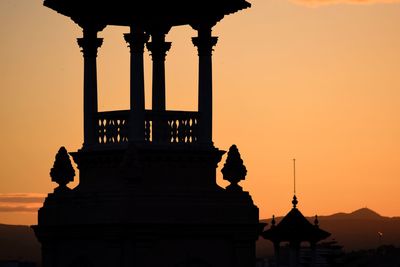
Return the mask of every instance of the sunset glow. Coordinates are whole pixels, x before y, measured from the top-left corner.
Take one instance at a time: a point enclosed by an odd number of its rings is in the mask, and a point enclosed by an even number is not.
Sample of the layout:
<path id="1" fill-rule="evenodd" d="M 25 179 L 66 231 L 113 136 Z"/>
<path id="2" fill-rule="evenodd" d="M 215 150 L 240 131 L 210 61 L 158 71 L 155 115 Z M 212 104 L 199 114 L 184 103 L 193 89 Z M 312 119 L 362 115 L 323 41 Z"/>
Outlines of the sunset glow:
<path id="1" fill-rule="evenodd" d="M 326 215 L 338 212 L 350 212 L 362 207 L 368 207 L 385 216 L 400 216 L 399 189 L 400 185 L 400 6 L 396 0 L 251 0 L 252 7 L 226 19 L 214 28 L 213 35 L 220 37 L 213 55 L 214 101 L 213 133 L 215 146 L 225 151 L 233 144 L 237 145 L 248 172 L 246 180 L 240 183 L 251 195 L 260 212 L 260 219 L 289 212 L 293 192 L 293 158 L 296 158 L 296 191 L 299 202 L 298 206 L 305 215 Z M 71 152 L 81 148 L 83 139 L 82 81 L 83 77 L 82 55 L 75 39 L 82 36 L 80 28 L 70 20 L 43 6 L 41 0 L 2 0 L 0 4 L 1 43 L 0 48 L 0 120 L 2 124 L 0 135 L 0 223 L 21 224 L 36 224 L 36 211 L 47 193 L 52 192 L 56 185 L 51 182 L 49 172 L 59 147 L 64 146 Z M 129 51 L 122 35 L 130 30 L 123 27 L 108 27 L 99 34 L 105 41 L 98 54 L 99 110 L 129 109 Z M 197 52 L 190 39 L 197 33 L 189 27 L 176 27 L 166 37 L 173 44 L 166 61 L 167 110 L 197 110 Z M 151 59 L 146 50 L 145 61 L 146 106 L 151 106 Z M 218 167 L 218 185 L 225 187 L 220 170 L 225 160 L 226 154 Z M 71 186 L 77 186 L 78 174 Z"/>

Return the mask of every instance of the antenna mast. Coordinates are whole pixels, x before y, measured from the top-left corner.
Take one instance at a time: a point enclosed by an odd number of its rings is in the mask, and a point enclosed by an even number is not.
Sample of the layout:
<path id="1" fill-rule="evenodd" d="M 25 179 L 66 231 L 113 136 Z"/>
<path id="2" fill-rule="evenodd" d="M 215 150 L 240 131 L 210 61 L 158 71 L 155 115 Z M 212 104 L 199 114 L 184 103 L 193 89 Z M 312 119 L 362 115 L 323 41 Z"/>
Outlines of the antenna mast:
<path id="1" fill-rule="evenodd" d="M 296 195 L 296 162 L 295 164 L 296 159 L 294 157 L 293 162 L 293 167 L 294 183 L 294 195 Z"/>
<path id="2" fill-rule="evenodd" d="M 293 168 L 294 184 L 294 194 L 292 202 L 293 206 L 293 208 L 297 208 L 296 207 L 298 203 L 296 195 L 296 172 L 295 163 L 296 159 L 294 157 L 293 162 Z"/>

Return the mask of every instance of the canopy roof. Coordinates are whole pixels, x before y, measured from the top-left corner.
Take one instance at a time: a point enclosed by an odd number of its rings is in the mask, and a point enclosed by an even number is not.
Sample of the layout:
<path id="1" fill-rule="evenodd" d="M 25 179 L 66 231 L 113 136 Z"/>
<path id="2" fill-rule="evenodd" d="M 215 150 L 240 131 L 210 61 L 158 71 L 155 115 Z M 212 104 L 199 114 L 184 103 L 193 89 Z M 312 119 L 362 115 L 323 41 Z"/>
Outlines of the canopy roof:
<path id="1" fill-rule="evenodd" d="M 139 24 L 145 27 L 152 27 L 161 25 L 169 27 L 188 24 L 195 25 L 201 22 L 210 21 L 217 22 L 225 16 L 243 9 L 248 8 L 252 5 L 244 0 L 165 0 L 65 0 L 44 0 L 44 5 L 64 15 L 69 17 L 81 26 L 86 24 L 130 26 Z"/>
<path id="2" fill-rule="evenodd" d="M 272 225 L 271 228 L 263 232 L 262 235 L 265 239 L 271 240 L 273 242 L 286 242 L 295 241 L 300 242 L 304 241 L 313 242 L 317 242 L 326 238 L 330 236 L 330 233 L 319 228 L 317 224 L 315 225 L 311 224 L 296 207 L 293 207 L 289 213 L 280 221 L 278 225 Z"/>

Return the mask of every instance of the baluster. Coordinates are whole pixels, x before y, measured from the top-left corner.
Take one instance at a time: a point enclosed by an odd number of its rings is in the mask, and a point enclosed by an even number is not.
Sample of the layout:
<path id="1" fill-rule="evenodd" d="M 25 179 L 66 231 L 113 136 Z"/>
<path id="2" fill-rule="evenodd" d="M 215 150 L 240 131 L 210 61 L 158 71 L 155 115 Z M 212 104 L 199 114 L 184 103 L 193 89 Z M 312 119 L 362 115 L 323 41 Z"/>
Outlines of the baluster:
<path id="1" fill-rule="evenodd" d="M 98 128 L 99 126 L 98 135 L 98 140 L 99 144 L 102 144 L 103 142 L 103 137 L 104 131 L 103 124 L 103 120 L 101 117 L 98 122 Z"/>
<path id="2" fill-rule="evenodd" d="M 178 124 L 179 122 L 179 127 L 177 129 L 177 140 L 178 138 L 177 142 L 180 143 L 182 142 L 182 139 L 184 139 L 184 122 L 183 124 L 182 119 L 179 118 L 179 114 L 177 120 Z"/>
<path id="3" fill-rule="evenodd" d="M 113 143 L 113 139 L 114 125 L 114 121 L 115 120 L 111 119 L 109 121 L 109 129 L 107 130 L 108 134 L 109 142 L 107 143 Z"/>
<path id="4" fill-rule="evenodd" d="M 101 119 L 101 137 L 100 135 L 101 139 L 101 143 L 104 144 L 105 130 L 105 123 L 106 123 L 104 119 Z"/>
<path id="5" fill-rule="evenodd" d="M 108 143 L 109 141 L 109 125 L 110 123 L 109 119 L 106 118 L 105 125 L 105 142 L 103 143 Z"/>
<path id="6" fill-rule="evenodd" d="M 125 122 L 125 119 L 121 119 L 120 121 L 119 134 L 119 143 L 123 143 L 124 141 L 125 136 L 123 135 Z"/>
<path id="7" fill-rule="evenodd" d="M 118 121 L 117 119 L 113 119 L 113 127 L 112 138 L 113 142 L 111 143 L 117 143 L 118 129 Z"/>
<path id="8" fill-rule="evenodd" d="M 173 143 L 175 141 L 174 134 L 174 119 L 172 118 L 168 120 L 168 142 L 166 143 Z"/>
<path id="9" fill-rule="evenodd" d="M 110 128 L 109 135 L 110 143 L 115 143 L 116 127 L 117 127 L 116 124 L 116 120 L 112 119 L 110 121 Z"/>
<path id="10" fill-rule="evenodd" d="M 106 119 L 104 119 L 104 123 L 103 130 L 104 128 L 103 139 L 103 143 L 107 143 L 107 130 L 108 120 Z"/>
<path id="11" fill-rule="evenodd" d="M 189 117 L 188 119 L 187 117 L 186 123 L 187 127 L 186 128 L 187 143 L 192 143 L 191 128 L 191 117 Z"/>
<path id="12" fill-rule="evenodd" d="M 186 135 L 186 127 L 185 118 L 181 118 L 183 119 L 180 119 L 179 136 L 179 142 L 181 143 L 185 143 Z"/>
<path id="13" fill-rule="evenodd" d="M 182 141 L 182 136 L 184 139 L 183 132 L 183 128 L 184 126 L 181 119 L 180 120 L 179 115 L 177 119 L 176 119 L 178 126 L 176 130 L 177 142 L 177 143 L 181 143 Z"/>
<path id="14" fill-rule="evenodd" d="M 190 118 L 189 121 L 189 128 L 190 142 L 193 143 L 195 142 L 194 131 L 193 133 L 194 121 L 195 119 L 194 118 Z"/>
<path id="15" fill-rule="evenodd" d="M 154 140 L 154 121 L 152 120 L 150 121 L 149 122 L 149 141 L 153 142 Z"/>
<path id="16" fill-rule="evenodd" d="M 172 142 L 175 143 L 179 143 L 179 136 L 180 130 L 179 130 L 181 126 L 179 120 L 175 119 L 172 120 L 173 126 L 172 132 L 173 134 L 173 138 Z"/>
<path id="17" fill-rule="evenodd" d="M 125 119 L 121 119 L 119 132 L 120 138 L 120 143 L 122 143 L 126 142 L 126 138 L 125 131 L 126 121 Z"/>
<path id="18" fill-rule="evenodd" d="M 125 119 L 124 122 L 124 141 L 127 142 L 129 141 L 128 134 L 128 128 L 129 122 L 128 124 L 128 119 Z"/>
<path id="19" fill-rule="evenodd" d="M 182 127 L 180 128 L 181 134 L 181 138 L 180 142 L 182 143 L 186 143 L 186 120 L 187 119 L 183 118 L 180 120 L 181 124 Z"/>
<path id="20" fill-rule="evenodd" d="M 192 142 L 197 142 L 197 130 L 198 122 L 197 118 L 193 118 L 192 121 L 191 130 Z"/>
<path id="21" fill-rule="evenodd" d="M 151 121 L 146 119 L 145 121 L 145 125 L 144 140 L 147 142 L 151 142 Z"/>
<path id="22" fill-rule="evenodd" d="M 192 128 L 193 130 L 193 118 L 189 118 L 188 123 L 188 135 L 190 138 L 190 143 L 194 143 L 194 138 Z"/>
<path id="23" fill-rule="evenodd" d="M 185 143 L 191 143 L 191 137 L 190 126 L 191 128 L 190 121 L 191 121 L 190 117 L 188 118 L 186 118 L 185 123 L 185 138 L 186 136 L 185 141 Z"/>
<path id="24" fill-rule="evenodd" d="M 114 143 L 119 143 L 120 131 L 120 124 L 121 120 L 119 119 L 115 119 L 115 128 Z"/>
<path id="25" fill-rule="evenodd" d="M 189 118 L 185 118 L 185 143 L 191 143 L 190 132 L 190 116 Z"/>
<path id="26" fill-rule="evenodd" d="M 126 141 L 123 139 L 126 137 L 122 134 L 124 133 L 125 119 L 121 119 L 120 124 L 119 132 L 120 138 L 120 143 L 122 143 Z"/>
<path id="27" fill-rule="evenodd" d="M 189 118 L 185 118 L 185 143 L 191 143 L 190 132 L 190 116 Z"/>
<path id="28" fill-rule="evenodd" d="M 108 118 L 105 123 L 105 136 L 106 138 L 105 143 L 109 143 L 109 133 L 110 129 L 108 128 L 110 128 L 109 124 L 110 126 L 110 121 Z"/>
<path id="29" fill-rule="evenodd" d="M 116 122 L 115 126 L 116 126 L 115 128 L 114 143 L 119 143 L 120 137 L 119 139 L 120 135 L 120 124 L 121 120 L 117 119 L 114 121 Z"/>

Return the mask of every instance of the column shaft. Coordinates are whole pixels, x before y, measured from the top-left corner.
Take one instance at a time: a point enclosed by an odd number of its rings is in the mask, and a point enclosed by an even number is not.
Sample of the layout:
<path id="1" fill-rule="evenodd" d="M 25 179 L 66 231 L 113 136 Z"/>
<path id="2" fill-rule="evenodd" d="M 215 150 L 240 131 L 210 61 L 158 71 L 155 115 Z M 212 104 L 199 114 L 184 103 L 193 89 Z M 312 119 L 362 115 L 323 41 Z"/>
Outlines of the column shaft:
<path id="1" fill-rule="evenodd" d="M 84 142 L 83 147 L 87 149 L 91 147 L 97 143 L 97 138 L 96 134 L 98 105 L 97 88 L 97 64 L 96 60 L 98 48 L 102 45 L 103 38 L 97 38 L 97 31 L 93 29 L 87 29 L 83 28 L 83 38 L 78 38 L 78 44 L 82 49 L 84 60 L 84 94 L 83 98 L 84 110 Z"/>
<path id="2" fill-rule="evenodd" d="M 129 140 L 131 142 L 139 142 L 144 141 L 145 110 L 144 65 L 143 57 L 144 45 L 147 41 L 148 37 L 141 28 L 137 28 L 135 29 L 131 27 L 131 33 L 125 34 L 123 35 L 130 48 L 131 57 L 130 58 L 130 107 Z"/>
<path id="3" fill-rule="evenodd" d="M 192 38 L 193 43 L 198 49 L 199 62 L 198 83 L 198 110 L 200 114 L 199 130 L 199 142 L 206 144 L 212 144 L 212 56 L 213 46 L 215 46 L 217 42 L 218 38 L 211 35 L 211 27 L 203 27 L 198 29 L 198 37 Z"/>
<path id="4" fill-rule="evenodd" d="M 165 82 L 165 59 L 167 51 L 171 48 L 171 42 L 165 42 L 165 32 L 158 30 L 160 31 L 152 31 L 151 35 L 152 37 L 152 42 L 147 43 L 147 47 L 151 53 L 153 65 L 152 82 L 152 110 L 156 112 L 156 116 L 153 117 L 152 132 L 152 138 L 154 142 L 159 143 L 161 142 L 168 143 L 168 131 L 167 129 L 168 125 L 165 119 L 164 113 L 166 109 Z"/>
<path id="5" fill-rule="evenodd" d="M 152 87 L 152 109 L 159 111 L 164 111 L 166 106 L 165 87 L 165 59 L 167 51 L 169 51 L 171 44 L 170 42 L 165 42 L 165 34 L 160 31 L 152 32 L 152 42 L 147 43 L 147 47 L 151 53 L 152 57 L 153 66 Z"/>

